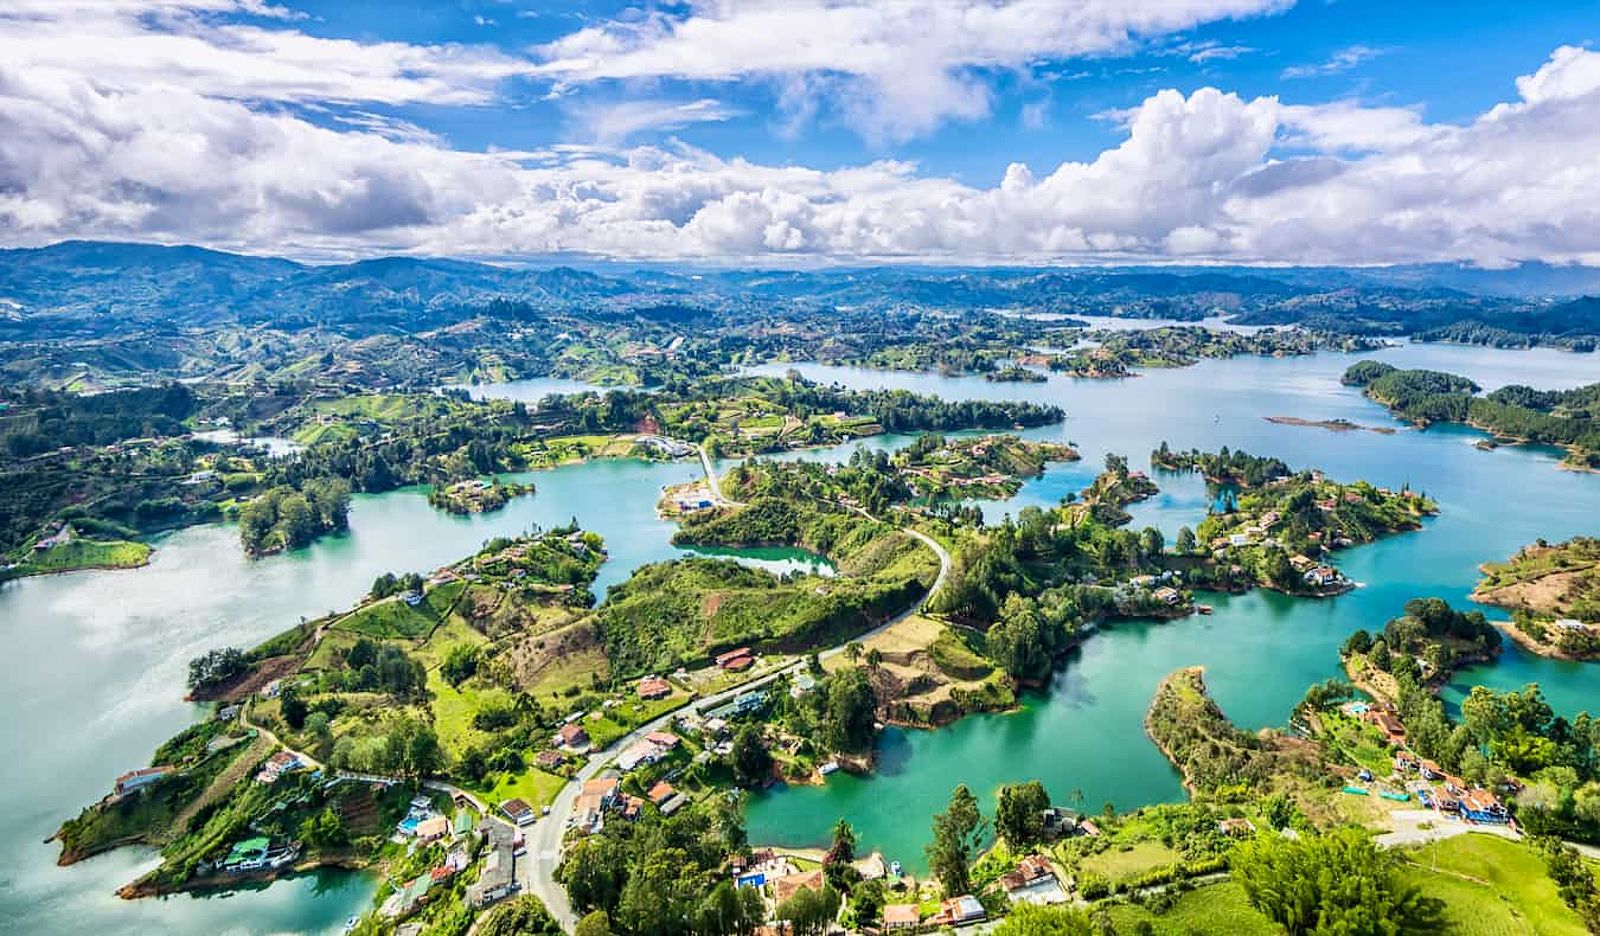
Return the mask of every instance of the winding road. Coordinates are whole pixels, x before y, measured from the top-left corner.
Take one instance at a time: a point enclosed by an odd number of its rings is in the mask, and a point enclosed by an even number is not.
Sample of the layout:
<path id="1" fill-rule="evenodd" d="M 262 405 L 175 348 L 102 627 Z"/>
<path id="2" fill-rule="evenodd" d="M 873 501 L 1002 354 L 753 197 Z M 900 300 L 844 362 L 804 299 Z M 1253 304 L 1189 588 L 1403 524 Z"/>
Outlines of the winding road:
<path id="1" fill-rule="evenodd" d="M 735 696 L 763 687 L 782 675 L 797 671 L 806 664 L 804 659 L 704 698 L 643 724 L 600 753 L 592 755 L 571 781 L 563 787 L 546 815 L 528 831 L 526 860 L 518 860 L 516 874 L 523 892 L 537 896 L 564 930 L 571 932 L 578 922 L 563 887 L 555 879 L 555 871 L 560 862 L 565 833 L 583 783 L 602 773 L 611 763 L 613 753 L 627 748 L 651 732 L 669 727 L 681 714 L 702 712 L 732 700 Z M 905 527 L 901 529 L 933 550 L 939 560 L 939 572 L 923 598 L 903 612 L 846 643 L 819 652 L 820 660 L 845 652 L 849 644 L 872 638 L 919 612 L 945 584 L 952 568 L 952 559 L 943 545 L 921 531 Z M 713 498 L 725 506 L 744 506 L 723 496 L 707 452 L 702 445 L 698 450 Z M 870 520 L 878 519 L 860 507 L 842 505 Z"/>

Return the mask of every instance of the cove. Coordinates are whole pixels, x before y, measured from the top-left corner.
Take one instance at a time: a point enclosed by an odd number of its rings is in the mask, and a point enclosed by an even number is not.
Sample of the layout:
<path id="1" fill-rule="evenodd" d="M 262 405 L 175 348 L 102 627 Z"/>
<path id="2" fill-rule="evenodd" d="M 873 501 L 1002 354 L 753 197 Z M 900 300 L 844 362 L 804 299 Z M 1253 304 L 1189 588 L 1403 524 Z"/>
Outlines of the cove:
<path id="1" fill-rule="evenodd" d="M 1384 434 L 1277 425 L 1263 417 L 1343 418 L 1365 425 L 1399 426 L 1384 410 L 1338 382 L 1354 355 L 1321 354 L 1293 359 L 1235 358 L 1113 382 L 1054 377 L 1047 383 L 999 386 L 980 379 L 798 364 L 810 379 L 856 387 L 895 387 L 953 398 L 1025 398 L 1064 406 L 1066 424 L 1028 432 L 1031 437 L 1073 441 L 1085 460 L 1052 467 L 1008 502 L 983 504 L 991 522 L 1030 505 L 1047 506 L 1089 483 L 1108 452 L 1123 453 L 1138 467 L 1164 438 L 1175 448 L 1228 446 L 1324 469 L 1334 478 L 1415 487 L 1439 501 L 1442 513 L 1423 530 L 1340 553 L 1336 563 L 1364 586 L 1332 600 L 1293 599 L 1270 592 L 1206 596 L 1216 613 L 1163 624 L 1121 623 L 1089 638 L 1064 664 L 1047 691 L 1028 695 L 1016 713 L 973 716 L 936 731 L 886 731 L 880 745 L 880 774 L 866 779 L 836 774 L 823 786 L 783 788 L 751 798 L 747 811 L 751 842 L 798 846 L 822 845 L 840 816 L 853 822 L 863 847 L 920 870 L 933 812 L 942 809 L 956 783 L 967 783 L 990 813 L 1001 784 L 1039 778 L 1057 801 L 1096 811 L 1108 801 L 1120 810 L 1183 797 L 1178 777 L 1143 733 L 1142 718 L 1159 679 L 1181 666 L 1205 665 L 1210 691 L 1233 720 L 1247 727 L 1281 725 L 1310 684 L 1338 674 L 1337 648 L 1352 630 L 1381 628 L 1411 597 L 1436 595 L 1465 605 L 1481 562 L 1506 556 L 1540 536 L 1553 540 L 1590 532 L 1600 512 L 1600 476 L 1559 470 L 1557 452 L 1533 447 L 1473 448 L 1481 433 L 1449 426 Z M 1465 374 L 1490 388 L 1517 381 L 1543 387 L 1576 386 L 1600 380 L 1600 356 L 1411 344 L 1371 354 L 1403 367 L 1425 367 Z M 1509 690 L 1536 681 L 1559 712 L 1600 709 L 1600 666 L 1551 660 L 1528 654 L 1509 642 L 1497 664 L 1463 670 L 1443 693 L 1447 703 L 1458 702 L 1474 684 Z M 1155 474 L 1162 494 L 1133 508 L 1135 528 L 1154 525 L 1172 541 L 1180 525 L 1197 526 L 1212 497 L 1203 480 L 1193 475 Z"/>
<path id="2" fill-rule="evenodd" d="M 864 844 L 918 868 L 929 822 L 957 782 L 968 782 L 992 810 L 992 790 L 1004 781 L 1037 777 L 1064 803 L 1076 789 L 1089 810 L 1108 800 L 1123 808 L 1180 797 L 1175 776 L 1142 734 L 1142 714 L 1158 678 L 1177 666 L 1204 663 L 1220 704 L 1243 725 L 1279 724 L 1310 683 L 1332 674 L 1335 647 L 1355 627 L 1380 627 L 1409 596 L 1431 593 L 1462 601 L 1482 560 L 1498 558 L 1541 535 L 1554 540 L 1579 533 L 1600 513 L 1600 477 L 1557 470 L 1550 452 L 1509 447 L 1479 452 L 1473 431 L 1339 433 L 1266 423 L 1269 414 L 1393 425 L 1383 411 L 1337 381 L 1353 357 L 1331 354 L 1282 360 L 1241 358 L 1112 382 L 1055 378 L 1044 384 L 996 384 L 970 379 L 797 365 L 815 377 L 866 386 L 901 386 L 952 398 L 1033 399 L 1061 404 L 1069 419 L 1028 435 L 1077 443 L 1085 461 L 1051 466 L 1010 502 L 984 505 L 992 518 L 1078 490 L 1097 472 L 1105 451 L 1123 452 L 1139 465 L 1162 439 L 1181 447 L 1230 445 L 1382 484 L 1410 483 L 1440 500 L 1443 513 L 1428 529 L 1343 554 L 1338 563 L 1367 587 L 1328 602 L 1295 601 L 1268 593 L 1213 598 L 1217 614 L 1164 625 L 1126 624 L 1092 638 L 1043 691 L 1012 715 L 970 718 L 944 730 L 885 735 L 883 775 L 869 781 L 834 775 L 826 786 L 781 791 L 749 805 L 752 842 L 818 843 L 841 814 L 856 824 Z M 472 551 L 487 538 L 577 520 L 605 537 L 610 556 L 595 587 L 601 594 L 641 564 L 686 554 L 669 543 L 673 527 L 653 512 L 661 487 L 699 478 L 696 464 L 603 460 L 519 475 L 539 489 L 497 513 L 459 517 L 429 508 L 420 488 L 354 498 L 350 532 L 297 551 L 250 562 L 227 524 L 193 528 L 163 536 L 148 568 L 23 579 L 0 587 L 0 744 L 0 828 L 10 845 L 0 856 L 0 928 L 27 933 L 337 933 L 348 916 L 367 907 L 375 884 L 369 875 L 314 875 L 224 897 L 121 902 L 112 891 L 155 863 L 148 850 L 124 849 L 62 870 L 44 837 L 203 710 L 180 702 L 187 659 L 216 645 L 251 645 L 299 620 L 350 605 L 382 571 L 429 570 Z M 1547 388 L 1600 381 L 1600 356 L 1410 345 L 1377 354 L 1402 366 L 1425 366 L 1468 374 L 1488 388 L 1516 380 Z M 1510 648 L 1497 666 L 1465 672 L 1451 694 L 1479 682 L 1508 688 L 1537 680 L 1563 712 L 1598 705 L 1600 668 L 1543 660 Z M 1161 478 L 1163 494 L 1137 507 L 1135 525 L 1158 525 L 1170 536 L 1204 514 L 1207 492 L 1193 477 Z M 812 460 L 842 460 L 859 447 L 893 449 L 911 440 L 903 435 L 794 454 Z M 740 558 L 806 563 L 804 555 Z"/>

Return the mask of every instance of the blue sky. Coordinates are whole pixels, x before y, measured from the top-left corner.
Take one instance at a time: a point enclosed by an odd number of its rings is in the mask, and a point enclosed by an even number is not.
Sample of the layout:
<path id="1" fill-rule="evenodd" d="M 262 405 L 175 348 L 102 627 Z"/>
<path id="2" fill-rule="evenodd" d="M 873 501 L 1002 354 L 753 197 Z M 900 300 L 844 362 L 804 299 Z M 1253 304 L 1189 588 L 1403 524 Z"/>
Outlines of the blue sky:
<path id="1" fill-rule="evenodd" d="M 185 242 L 310 257 L 409 252 L 498 257 L 568 254 L 619 258 L 786 261 L 1390 263 L 1420 261 L 1600 263 L 1600 181 L 1593 157 L 1600 120 L 1600 12 L 1593 3 L 1382 3 L 1357 0 L 698 0 L 653 3 L 485 0 L 406 4 L 360 0 L 10 0 L 0 21 L 0 242 L 18 246 L 77 236 Z"/>

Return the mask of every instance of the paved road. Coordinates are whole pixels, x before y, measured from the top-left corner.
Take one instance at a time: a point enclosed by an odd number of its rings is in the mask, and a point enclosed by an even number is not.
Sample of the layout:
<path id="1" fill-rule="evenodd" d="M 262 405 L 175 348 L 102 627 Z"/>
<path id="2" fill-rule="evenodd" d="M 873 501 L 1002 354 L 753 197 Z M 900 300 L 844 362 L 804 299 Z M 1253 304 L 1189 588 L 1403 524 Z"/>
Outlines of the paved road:
<path id="1" fill-rule="evenodd" d="M 556 921 L 570 933 L 577 921 L 564 889 L 553 876 L 560 862 L 563 839 L 583 782 L 598 776 L 611 762 L 613 753 L 625 749 L 649 733 L 669 727 L 678 716 L 690 712 L 702 712 L 730 701 L 738 695 L 765 686 L 783 674 L 797 671 L 806 664 L 801 660 L 786 667 L 752 679 L 734 687 L 692 702 L 684 707 L 660 717 L 634 730 L 603 752 L 591 756 L 572 781 L 563 787 L 546 815 L 528 831 L 526 859 L 518 862 L 516 873 L 523 891 L 539 897 Z M 952 564 L 951 557 L 942 545 L 921 531 L 903 529 L 935 551 L 940 563 L 939 573 L 923 599 L 881 625 L 852 639 L 851 643 L 871 638 L 920 611 L 946 583 Z M 722 495 L 708 455 L 702 445 L 700 455 L 713 497 L 725 505 L 742 506 Z M 845 651 L 849 643 L 823 650 L 818 656 L 825 659 Z M 878 519 L 859 507 L 851 509 L 870 520 Z"/>
<path id="2" fill-rule="evenodd" d="M 739 507 L 746 506 L 741 502 L 731 500 L 724 495 L 720 487 L 720 482 L 713 467 L 708 453 L 703 443 L 696 447 L 704 471 L 713 500 L 722 506 Z"/>

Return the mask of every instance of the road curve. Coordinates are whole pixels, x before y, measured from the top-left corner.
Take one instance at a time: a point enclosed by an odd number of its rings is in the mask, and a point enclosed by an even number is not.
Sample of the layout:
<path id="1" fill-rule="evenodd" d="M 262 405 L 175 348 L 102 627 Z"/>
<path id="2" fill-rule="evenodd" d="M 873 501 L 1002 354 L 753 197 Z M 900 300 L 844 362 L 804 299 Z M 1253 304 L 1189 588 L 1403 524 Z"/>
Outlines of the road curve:
<path id="1" fill-rule="evenodd" d="M 725 703 L 739 695 L 763 687 L 783 674 L 795 672 L 807 664 L 803 660 L 690 703 L 640 726 L 588 760 L 558 794 L 547 815 L 538 820 L 527 834 L 527 857 L 517 863 L 517 877 L 524 893 L 535 894 L 565 931 L 571 932 L 578 921 L 563 887 L 555 880 L 555 871 L 560 862 L 564 836 L 583 783 L 601 773 L 612 762 L 614 752 L 626 749 L 649 733 L 667 728 L 681 714 L 703 711 Z M 904 611 L 846 643 L 819 652 L 818 659 L 826 659 L 845 651 L 849 644 L 869 639 L 919 612 L 946 583 L 952 567 L 952 559 L 943 545 L 919 530 L 905 528 L 901 529 L 931 548 L 939 559 L 939 573 L 923 598 Z M 744 506 L 722 496 L 708 456 L 702 445 L 700 454 L 713 497 L 727 506 Z M 850 505 L 842 505 L 870 520 L 878 520 L 864 509 Z"/>

